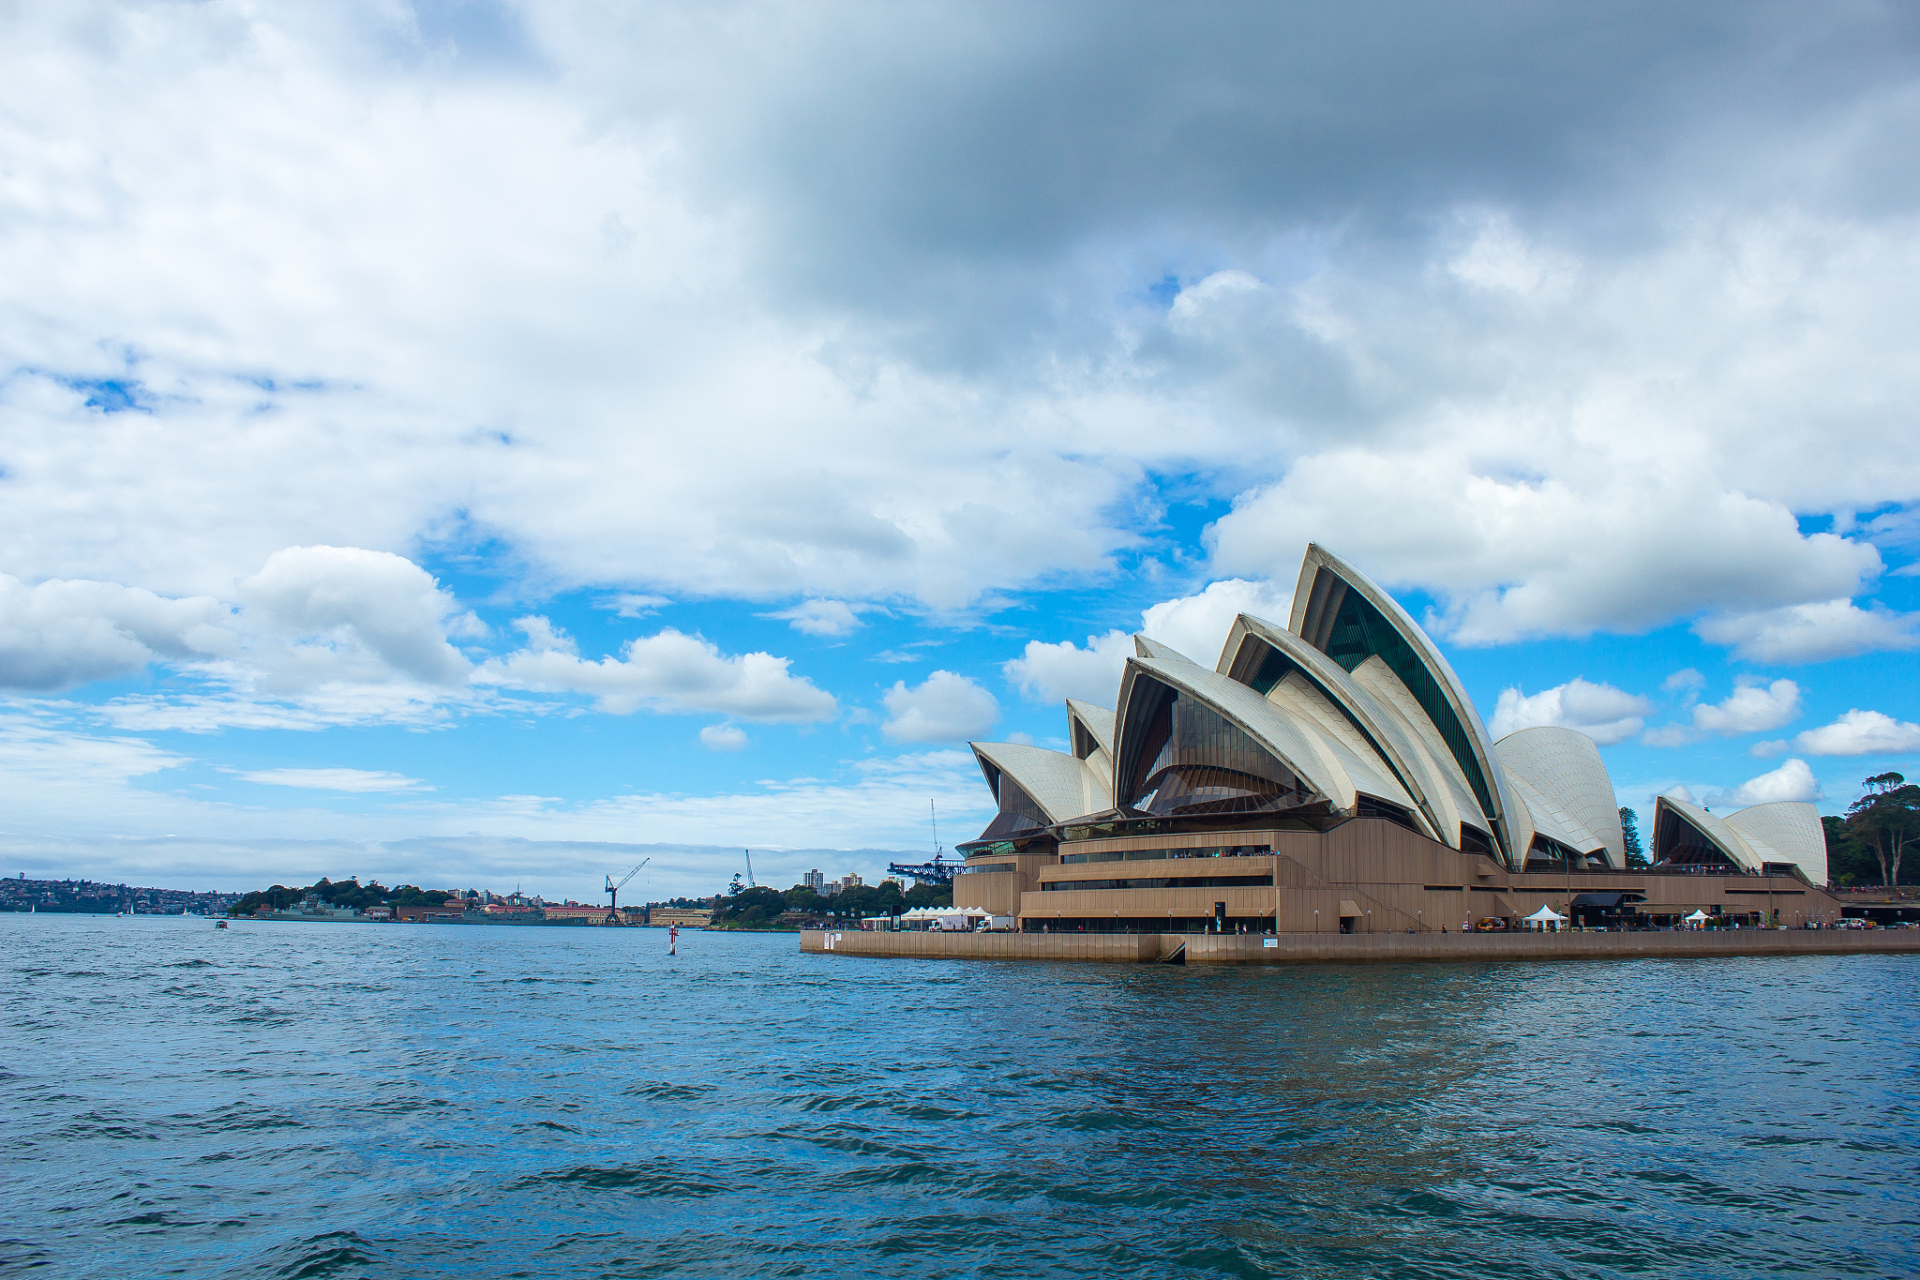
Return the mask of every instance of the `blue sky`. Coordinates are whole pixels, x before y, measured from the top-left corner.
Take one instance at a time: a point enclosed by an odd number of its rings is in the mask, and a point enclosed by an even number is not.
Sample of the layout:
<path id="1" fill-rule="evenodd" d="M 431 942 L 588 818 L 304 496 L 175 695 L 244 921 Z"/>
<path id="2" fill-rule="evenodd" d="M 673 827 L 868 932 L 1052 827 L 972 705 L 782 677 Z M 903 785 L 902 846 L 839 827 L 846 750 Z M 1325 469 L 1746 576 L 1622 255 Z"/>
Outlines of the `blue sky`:
<path id="1" fill-rule="evenodd" d="M 1919 41 L 1901 13 L 1871 7 L 1635 6 L 1519 17 L 1508 7 L 1227 6 L 1113 22 L 1080 6 L 924 6 L 877 23 L 860 7 L 752 5 L 99 5 L 0 18 L 0 273 L 0 840 L 19 871 L 229 889 L 345 874 L 589 897 L 605 872 L 650 856 L 649 896 L 716 890 L 751 846 L 764 880 L 882 870 L 890 852 L 926 852 L 930 800 L 948 845 L 977 833 L 988 807 L 966 739 L 1061 737 L 1061 696 L 1110 700 L 1129 633 L 1141 630 L 1210 663 L 1237 609 L 1283 621 L 1302 550 L 1317 540 L 1381 580 L 1442 643 L 1495 732 L 1553 722 L 1593 734 L 1626 805 L 1678 786 L 1718 809 L 1789 797 L 1843 810 L 1864 778 L 1920 754 L 1916 286 L 1920 284 Z"/>

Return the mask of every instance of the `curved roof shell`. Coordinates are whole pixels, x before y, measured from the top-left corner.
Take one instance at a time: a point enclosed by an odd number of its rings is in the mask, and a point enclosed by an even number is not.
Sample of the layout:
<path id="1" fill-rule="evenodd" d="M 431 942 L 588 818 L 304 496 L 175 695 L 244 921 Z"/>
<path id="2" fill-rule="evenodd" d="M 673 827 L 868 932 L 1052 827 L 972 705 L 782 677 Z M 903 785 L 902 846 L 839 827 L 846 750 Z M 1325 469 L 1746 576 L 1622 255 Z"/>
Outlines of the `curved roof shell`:
<path id="1" fill-rule="evenodd" d="M 1513 799 L 1481 719 L 1452 668 L 1421 629 L 1390 595 L 1338 557 L 1315 544 L 1307 548 L 1296 590 L 1288 629 L 1351 671 L 1371 656 L 1380 657 L 1422 707 L 1459 767 L 1488 822 L 1493 840 L 1511 866 L 1522 866 L 1533 829 L 1530 815 Z"/>
<path id="2" fill-rule="evenodd" d="M 1110 782 L 1082 760 L 1070 754 L 1022 744 L 1004 743 L 971 743 L 971 748 L 998 802 L 1000 798 L 1000 775 L 1004 774 L 1043 810 L 1048 819 L 1055 823 L 1111 808 Z"/>
<path id="3" fill-rule="evenodd" d="M 1776 802 L 1749 807 L 1729 815 L 1724 824 L 1736 833 L 1766 862 L 1796 864 L 1813 884 L 1824 885 L 1829 877 L 1825 831 L 1815 806 L 1802 802 Z"/>
<path id="4" fill-rule="evenodd" d="M 1539 831 L 1585 855 L 1602 851 L 1609 866 L 1618 869 L 1625 867 L 1625 849 L 1616 796 L 1595 742 L 1584 734 L 1557 726 L 1541 726 L 1512 733 L 1495 743 L 1494 750 L 1510 782 L 1522 791 Z"/>
<path id="5" fill-rule="evenodd" d="M 1765 859 L 1757 854 L 1752 846 L 1723 821 L 1700 806 L 1663 795 L 1656 798 L 1654 830 L 1657 840 L 1662 829 L 1662 817 L 1670 814 L 1685 822 L 1715 847 L 1732 863 L 1743 870 L 1757 873 Z M 1664 858 L 1665 849 L 1657 849 L 1656 853 Z"/>
<path id="6" fill-rule="evenodd" d="M 1305 682 L 1349 723 L 1382 765 L 1390 771 L 1412 800 L 1412 809 L 1431 837 L 1458 848 L 1459 815 L 1449 800 L 1450 787 L 1425 751 L 1419 749 L 1401 715 L 1356 683 L 1344 669 L 1296 635 L 1265 620 L 1242 613 L 1230 631 L 1217 671 L 1274 700 L 1290 680 Z"/>
<path id="7" fill-rule="evenodd" d="M 1122 679 L 1117 720 L 1119 726 L 1115 757 L 1114 790 L 1116 804 L 1126 805 L 1133 797 L 1124 794 L 1141 764 L 1141 744 L 1129 740 L 1145 728 L 1130 722 L 1129 705 L 1142 678 L 1153 680 L 1195 700 L 1230 722 L 1324 797 L 1336 809 L 1351 813 L 1361 792 L 1410 811 L 1414 801 L 1378 758 L 1363 758 L 1308 716 L 1288 714 L 1247 686 L 1185 660 L 1130 658 Z"/>

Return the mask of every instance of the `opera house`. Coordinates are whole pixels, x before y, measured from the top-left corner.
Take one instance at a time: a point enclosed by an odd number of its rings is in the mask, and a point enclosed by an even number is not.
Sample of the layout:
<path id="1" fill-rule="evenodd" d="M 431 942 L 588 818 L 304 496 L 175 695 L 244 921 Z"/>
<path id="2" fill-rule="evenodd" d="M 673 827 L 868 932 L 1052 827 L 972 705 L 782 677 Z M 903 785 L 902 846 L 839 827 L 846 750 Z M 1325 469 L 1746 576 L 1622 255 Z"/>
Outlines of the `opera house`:
<path id="1" fill-rule="evenodd" d="M 1010 743 L 972 744 L 998 812 L 978 839 L 959 846 L 966 864 L 955 880 L 955 905 L 1015 917 L 1024 932 L 1166 932 L 1431 931 L 1514 927 L 1545 905 L 1587 924 L 1671 923 L 1697 911 L 1746 923 L 1836 922 L 1841 906 L 1828 892 L 1824 830 L 1811 804 L 1762 804 L 1722 818 L 1694 805 L 1661 797 L 1649 830 L 1651 867 L 1627 867 L 1614 789 L 1593 740 L 1567 728 L 1529 728 L 1493 741 L 1446 659 L 1395 600 L 1338 558 L 1314 545 L 1306 554 L 1287 627 L 1241 614 L 1213 668 L 1138 636 L 1111 709 L 1068 700 L 1068 752 Z"/>

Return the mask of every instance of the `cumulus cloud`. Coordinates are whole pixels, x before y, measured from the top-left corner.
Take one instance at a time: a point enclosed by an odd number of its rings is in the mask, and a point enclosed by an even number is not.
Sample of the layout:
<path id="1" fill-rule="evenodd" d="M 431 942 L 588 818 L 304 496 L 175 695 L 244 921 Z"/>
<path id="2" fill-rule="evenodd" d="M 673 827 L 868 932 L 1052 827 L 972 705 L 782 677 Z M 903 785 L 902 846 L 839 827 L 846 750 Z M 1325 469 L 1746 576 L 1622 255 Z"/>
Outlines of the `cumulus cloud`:
<path id="1" fill-rule="evenodd" d="M 1703 619 L 1693 625 L 1694 632 L 1711 643 L 1732 646 L 1735 656 L 1748 661 L 1770 663 L 1816 662 L 1880 650 L 1902 650 L 1920 646 L 1920 614 L 1899 614 L 1883 608 L 1861 609 L 1848 598 L 1758 612 Z"/>
<path id="2" fill-rule="evenodd" d="M 1090 635 L 1084 647 L 1071 641 L 1052 643 L 1029 640 L 1021 656 L 1004 663 L 1002 669 L 1005 678 L 1027 697 L 1042 702 L 1057 702 L 1070 697 L 1106 707 L 1114 701 L 1126 659 L 1135 652 L 1129 633 L 1116 629 L 1099 636 Z"/>
<path id="3" fill-rule="evenodd" d="M 1527 697 L 1517 688 L 1502 690 L 1491 723 L 1491 731 L 1496 738 L 1524 729 L 1545 726 L 1567 727 L 1585 733 L 1600 745 L 1613 745 L 1635 735 L 1644 727 L 1644 718 L 1654 709 L 1651 701 L 1604 683 L 1594 683 L 1580 678 Z"/>
<path id="4" fill-rule="evenodd" d="M 315 546 L 288 548 L 270 555 L 259 572 L 239 582 L 238 594 L 250 624 L 289 643 L 269 662 L 270 685 L 280 689 L 348 678 L 364 681 L 378 674 L 408 678 L 430 686 L 460 686 L 469 674 L 469 663 L 447 640 L 449 621 L 456 616 L 456 602 L 426 571 L 398 554 L 347 547 Z"/>
<path id="5" fill-rule="evenodd" d="M 933 672 L 921 685 L 910 688 L 901 680 L 883 695 L 888 717 L 881 730 L 889 738 L 897 742 L 928 743 L 983 739 L 999 717 L 999 706 L 991 693 L 972 679 L 942 670 Z"/>
<path id="6" fill-rule="evenodd" d="M 1234 578 L 1213 582 L 1197 595 L 1161 602 L 1143 611 L 1142 630 L 1149 638 L 1166 644 L 1207 668 L 1216 664 L 1237 614 L 1246 613 L 1286 627 L 1292 606 L 1292 585 L 1282 587 L 1270 581 Z"/>
<path id="7" fill-rule="evenodd" d="M 1602 468 L 1564 478 L 1510 479 L 1478 473 L 1464 447 L 1384 456 L 1358 448 L 1331 451 L 1300 460 L 1279 483 L 1246 494 L 1210 529 L 1218 565 L 1229 570 L 1286 563 L 1310 540 L 1321 542 L 1389 585 L 1428 589 L 1445 600 L 1433 627 L 1459 644 L 1494 644 L 1540 635 L 1582 635 L 1601 630 L 1642 630 L 1716 606 L 1781 606 L 1853 592 L 1882 569 L 1874 547 L 1828 534 L 1804 535 L 1786 503 L 1723 490 L 1692 463 L 1673 471 Z"/>
<path id="8" fill-rule="evenodd" d="M 791 660 L 762 652 L 726 656 L 711 641 L 670 628 L 626 643 L 619 658 L 582 659 L 572 638 L 541 615 L 515 620 L 528 639 L 527 646 L 502 658 L 489 659 L 472 676 L 476 683 L 539 692 L 591 694 L 602 711 L 627 715 L 642 708 L 671 713 L 719 712 L 752 721 L 801 723 L 829 719 L 836 711 L 835 699 L 806 678 L 791 674 Z"/>
<path id="9" fill-rule="evenodd" d="M 1737 808 L 1782 801 L 1811 802 L 1820 799 L 1820 788 L 1808 765 L 1801 759 L 1789 758 L 1779 768 L 1750 779 L 1736 788 L 1710 795 L 1706 804 L 1712 808 Z"/>
<path id="10" fill-rule="evenodd" d="M 1671 693 L 1683 693 L 1697 690 L 1704 687 L 1706 682 L 1704 675 L 1696 669 L 1688 667 L 1674 672 L 1663 681 L 1661 687 L 1663 691 Z"/>
<path id="11" fill-rule="evenodd" d="M 1801 693 L 1796 683 L 1788 679 L 1779 679 L 1768 684 L 1752 678 L 1741 678 L 1731 696 L 1717 704 L 1698 704 L 1692 707 L 1690 723 L 1663 726 L 1648 732 L 1643 740 L 1652 746 L 1678 746 L 1709 736 L 1733 736 L 1776 729 L 1798 717 L 1801 712 Z"/>
<path id="12" fill-rule="evenodd" d="M 161 657 L 189 662 L 232 653 L 238 644 L 229 609 L 208 596 L 169 600 L 145 590 L 105 582 L 49 580 L 29 588 L 12 576 L 0 574 L 0 688 L 45 692 L 69 688 L 89 681 L 131 675 Z"/>
<path id="13" fill-rule="evenodd" d="M 744 749 L 750 744 L 747 734 L 737 726 L 721 724 L 705 726 L 699 732 L 699 739 L 702 745 L 711 751 L 726 752 L 736 752 Z"/>
<path id="14" fill-rule="evenodd" d="M 858 616 L 859 608 L 838 600 L 812 599 L 785 610 L 761 616 L 788 621 L 791 628 L 806 634 L 831 637 L 849 634 L 863 624 Z"/>
<path id="15" fill-rule="evenodd" d="M 1868 6 L 1792 20 L 1758 8 L 1702 24 L 1645 14 L 1628 37 L 1575 9 L 1524 23 L 1496 6 L 1399 24 L 1246 10 L 1141 18 L 1090 43 L 1072 12 L 978 36 L 978 14 L 935 4 L 877 31 L 856 6 L 817 5 L 761 32 L 686 18 L 677 5 L 580 14 L 531 4 L 485 57 L 405 8 L 175 6 L 131 12 L 106 4 L 77 26 L 28 8 L 6 18 L 0 108 L 14 124 L 1 246 L 10 438 L 0 535 L 22 580 L 109 579 L 176 596 L 216 595 L 282 546 L 497 544 L 543 583 L 753 599 L 917 597 L 944 607 L 1038 582 L 1100 574 L 1155 529 L 1147 476 L 1179 471 L 1236 508 L 1214 531 L 1218 573 L 1285 577 L 1306 538 L 1321 538 L 1392 582 L 1434 591 L 1462 643 L 1750 613 L 1854 596 L 1879 563 L 1859 537 L 1798 534 L 1794 512 L 1910 506 L 1920 495 L 1920 462 L 1854 466 L 1916 390 L 1906 304 L 1920 278 L 1920 242 L 1882 158 L 1909 133 L 1898 20 Z"/>
<path id="16" fill-rule="evenodd" d="M 1810 755 L 1825 756 L 1852 756 L 1889 754 L 1910 754 L 1920 752 L 1920 724 L 1899 721 L 1878 711 L 1851 709 L 1827 725 L 1802 732 L 1793 739 L 1793 748 Z"/>
<path id="17" fill-rule="evenodd" d="M 1141 632 L 1206 666 L 1215 664 L 1236 617 L 1243 612 L 1285 627 L 1291 612 L 1291 590 L 1263 580 L 1227 579 L 1208 584 L 1200 593 L 1161 602 L 1143 610 Z M 1113 703 L 1126 659 L 1135 652 L 1130 633 L 1115 629 L 1101 635 L 1089 635 L 1084 646 L 1071 642 L 1029 641 L 1020 657 L 1003 664 L 1003 675 L 1027 697 L 1046 703 L 1072 697 L 1108 707 Z"/>
<path id="18" fill-rule="evenodd" d="M 265 785 L 348 793 L 388 793 L 432 790 L 420 781 L 396 772 L 363 770 L 351 768 L 281 768 L 243 772 L 237 775 L 244 781 Z"/>

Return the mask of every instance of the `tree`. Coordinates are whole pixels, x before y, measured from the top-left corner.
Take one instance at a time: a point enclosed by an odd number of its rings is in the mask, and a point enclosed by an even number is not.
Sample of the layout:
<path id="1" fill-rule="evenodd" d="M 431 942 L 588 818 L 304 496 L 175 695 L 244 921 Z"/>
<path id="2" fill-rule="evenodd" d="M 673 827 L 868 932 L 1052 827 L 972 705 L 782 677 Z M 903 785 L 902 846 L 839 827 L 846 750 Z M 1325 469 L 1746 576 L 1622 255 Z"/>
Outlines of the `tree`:
<path id="1" fill-rule="evenodd" d="M 1618 813 L 1623 836 L 1625 860 L 1627 867 L 1645 867 L 1649 865 L 1637 826 L 1637 812 L 1629 807 L 1621 806 Z"/>
<path id="2" fill-rule="evenodd" d="M 778 891 L 768 887 L 750 887 L 730 896 L 725 907 L 717 916 L 721 921 L 744 925 L 755 925 L 767 923 L 778 918 L 786 908 L 785 897 Z"/>
<path id="3" fill-rule="evenodd" d="M 1881 883 L 1891 888 L 1898 885 L 1904 845 L 1920 834 L 1920 786 L 1908 784 L 1900 773 L 1888 772 L 1864 780 L 1865 792 L 1848 810 L 1847 827 L 1854 837 L 1871 849 L 1881 871 Z"/>
<path id="4" fill-rule="evenodd" d="M 910 911 L 917 906 L 952 906 L 954 902 L 954 887 L 950 885 L 916 885 L 906 891 L 906 905 Z"/>
<path id="5" fill-rule="evenodd" d="M 1828 878 L 1831 884 L 1841 886 L 1874 883 L 1882 873 L 1876 871 L 1874 851 L 1857 838 L 1845 818 L 1832 815 L 1821 815 L 1821 821 L 1826 839 Z"/>

